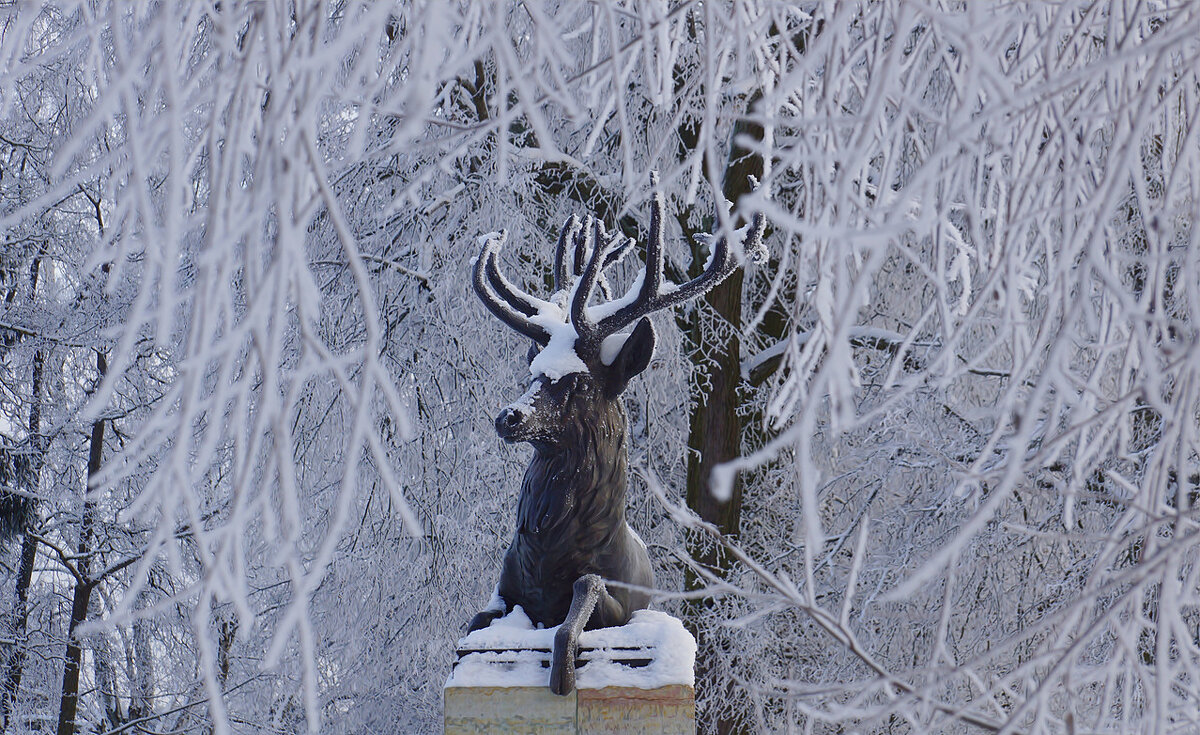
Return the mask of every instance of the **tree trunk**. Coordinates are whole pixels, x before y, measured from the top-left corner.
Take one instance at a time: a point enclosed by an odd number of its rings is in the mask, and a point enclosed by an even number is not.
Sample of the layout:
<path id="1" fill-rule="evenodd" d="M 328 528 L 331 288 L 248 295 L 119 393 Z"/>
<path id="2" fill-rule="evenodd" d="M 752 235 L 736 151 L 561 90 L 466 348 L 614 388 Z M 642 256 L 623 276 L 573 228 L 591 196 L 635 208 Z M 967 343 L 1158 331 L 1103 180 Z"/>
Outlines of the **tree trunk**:
<path id="1" fill-rule="evenodd" d="M 14 703 L 20 687 L 26 651 L 23 639 L 28 626 L 28 596 L 36 554 L 37 542 L 32 535 L 26 533 L 22 542 L 22 550 L 16 583 L 16 612 L 13 628 L 13 637 L 12 652 L 7 664 L 3 689 L 0 693 L 0 708 L 2 712 L 3 732 L 10 732 L 10 720 Z"/>
<path id="2" fill-rule="evenodd" d="M 27 525 L 23 530 L 21 554 L 15 588 L 16 606 L 12 631 L 13 645 L 5 670 L 4 682 L 0 692 L 0 720 L 3 732 L 9 732 L 10 720 L 15 700 L 19 692 L 27 649 L 22 640 L 26 634 L 28 625 L 28 597 L 36 558 L 37 542 Z M 28 427 L 31 452 L 26 489 L 34 493 L 39 485 L 41 459 L 44 448 L 40 433 L 41 395 L 45 358 L 44 350 L 37 349 L 33 357 L 31 384 L 31 402 Z M 31 303 L 35 299 L 42 255 L 39 253 L 30 264 L 29 283 L 29 295 Z M 37 511 L 35 507 L 27 516 L 26 523 L 31 523 Z"/>
<path id="3" fill-rule="evenodd" d="M 104 419 L 97 419 L 93 424 L 90 438 L 87 483 L 84 493 L 76 568 L 78 575 L 74 591 L 63 678 L 57 735 L 74 735 L 76 728 L 76 717 L 78 706 L 79 678 L 82 655 L 82 644 L 76 633 L 78 626 L 86 620 L 94 582 L 89 576 L 95 508 L 88 495 L 92 488 L 92 482 L 99 471 L 103 455 Z M 97 352 L 97 367 L 101 380 L 107 370 L 106 360 L 102 352 Z"/>
<path id="4" fill-rule="evenodd" d="M 740 334 L 742 323 L 742 294 L 745 272 L 740 268 L 706 295 L 694 315 L 690 332 L 698 362 L 690 388 L 695 407 L 690 421 L 686 503 L 701 519 L 716 526 L 723 535 L 737 536 L 740 528 L 743 482 L 735 476 L 728 499 L 720 499 L 712 493 L 711 478 L 714 467 L 742 456 L 743 425 L 738 409 L 742 402 Z M 711 607 L 712 600 L 698 599 L 689 603 L 689 626 L 698 639 L 697 685 L 711 690 L 726 689 L 735 685 L 721 676 L 712 663 L 728 657 L 730 652 L 717 650 L 718 643 L 710 640 L 702 622 L 705 610 Z M 733 143 L 722 189 L 726 199 L 733 202 L 751 191 L 753 180 L 761 180 L 763 169 L 761 158 Z M 714 575 L 725 576 L 728 561 L 712 541 L 691 534 L 688 543 L 689 554 L 696 563 Z M 735 716 L 717 714 L 701 725 L 720 734 L 748 732 L 748 723 Z M 764 130 L 757 124 L 741 119 L 732 133 L 734 141 L 743 134 L 761 141 Z M 705 582 L 689 569 L 685 580 L 691 590 L 703 587 Z M 701 312 L 715 313 L 723 327 L 713 330 Z M 705 260 L 698 251 L 693 259 L 693 269 Z"/>
<path id="5" fill-rule="evenodd" d="M 78 707 L 78 690 L 82 653 L 82 645 L 76 634 L 77 626 L 86 620 L 92 587 L 90 580 L 78 580 L 75 587 L 63 679 L 57 735 L 74 735 L 76 728 L 76 715 Z"/>

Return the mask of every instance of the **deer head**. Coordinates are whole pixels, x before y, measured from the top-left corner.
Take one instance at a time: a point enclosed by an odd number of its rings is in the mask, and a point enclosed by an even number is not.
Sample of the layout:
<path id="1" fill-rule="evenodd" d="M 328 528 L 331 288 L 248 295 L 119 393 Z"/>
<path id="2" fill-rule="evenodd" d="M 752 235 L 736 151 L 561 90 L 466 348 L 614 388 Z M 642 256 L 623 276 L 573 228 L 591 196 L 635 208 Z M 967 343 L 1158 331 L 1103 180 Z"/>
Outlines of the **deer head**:
<path id="1" fill-rule="evenodd" d="M 655 189 L 644 265 L 625 294 L 613 300 L 603 271 L 632 251 L 633 241 L 618 233 L 609 233 L 598 219 L 571 217 L 561 229 L 554 260 L 554 294 L 546 301 L 520 291 L 499 271 L 498 258 L 507 234 L 488 236 L 474 265 L 473 288 L 490 312 L 503 322 L 535 343 L 529 352 L 531 382 L 526 394 L 503 410 L 496 419 L 497 432 L 508 442 L 527 441 L 537 446 L 552 446 L 568 439 L 573 417 L 589 416 L 609 410 L 631 380 L 649 365 L 657 337 L 648 315 L 705 294 L 735 270 L 740 259 L 725 237 L 716 238 L 708 264 L 702 274 L 680 286 L 664 280 L 664 200 L 657 188 L 657 175 L 651 174 L 651 184 Z M 745 240 L 743 252 L 760 250 L 764 223 L 757 216 Z M 591 303 L 598 290 L 603 300 Z"/>

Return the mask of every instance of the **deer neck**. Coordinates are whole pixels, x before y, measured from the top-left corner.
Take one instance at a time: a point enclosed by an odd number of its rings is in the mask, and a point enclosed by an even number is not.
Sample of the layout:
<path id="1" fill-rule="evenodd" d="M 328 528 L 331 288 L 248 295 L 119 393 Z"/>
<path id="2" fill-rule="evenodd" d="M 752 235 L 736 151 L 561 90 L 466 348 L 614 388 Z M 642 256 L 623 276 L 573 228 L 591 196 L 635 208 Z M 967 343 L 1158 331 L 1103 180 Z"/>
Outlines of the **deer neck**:
<path id="1" fill-rule="evenodd" d="M 518 509 L 518 525 L 522 532 L 543 535 L 584 530 L 587 537 L 603 541 L 625 522 L 625 498 L 627 486 L 627 419 L 619 399 L 573 418 L 564 429 L 562 439 L 551 445 L 535 445 L 535 454 L 526 473 Z"/>

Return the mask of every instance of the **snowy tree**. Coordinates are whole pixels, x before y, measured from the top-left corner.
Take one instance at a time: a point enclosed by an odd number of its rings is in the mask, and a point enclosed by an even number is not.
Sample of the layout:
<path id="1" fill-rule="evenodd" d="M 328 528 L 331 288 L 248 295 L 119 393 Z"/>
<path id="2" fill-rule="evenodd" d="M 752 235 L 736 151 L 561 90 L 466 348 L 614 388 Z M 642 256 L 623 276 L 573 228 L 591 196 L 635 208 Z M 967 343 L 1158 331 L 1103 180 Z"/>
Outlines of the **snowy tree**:
<path id="1" fill-rule="evenodd" d="M 8 520 L 0 639 L 4 713 L 14 731 L 434 731 L 439 725 L 440 690 L 460 628 L 487 597 L 509 532 L 524 455 L 495 439 L 490 419 L 526 378 L 525 343 L 487 318 L 466 284 L 480 235 L 508 228 L 503 268 L 527 292 L 545 292 L 553 243 L 568 215 L 589 213 L 642 240 L 655 169 L 668 205 L 668 275 L 678 283 L 704 266 L 710 240 L 764 214 L 769 254 L 660 327 L 657 357 L 627 395 L 635 472 L 629 519 L 651 545 L 665 608 L 685 617 L 702 642 L 697 695 L 704 731 L 1039 732 L 1186 730 L 1195 724 L 1199 660 L 1196 505 L 1200 484 L 1200 360 L 1197 355 L 1200 8 L 1162 3 L 967 4 L 731 2 L 391 3 L 218 2 L 210 3 L 45 2 L 0 8 L 0 436 L 0 513 Z"/>

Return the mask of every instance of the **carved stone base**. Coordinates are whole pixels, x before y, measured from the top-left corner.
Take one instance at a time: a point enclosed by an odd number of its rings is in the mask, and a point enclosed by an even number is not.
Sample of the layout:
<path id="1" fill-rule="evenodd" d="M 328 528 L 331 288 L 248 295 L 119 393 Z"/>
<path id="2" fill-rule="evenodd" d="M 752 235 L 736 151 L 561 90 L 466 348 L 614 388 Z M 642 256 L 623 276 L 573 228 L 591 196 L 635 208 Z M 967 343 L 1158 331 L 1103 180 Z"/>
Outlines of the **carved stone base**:
<path id="1" fill-rule="evenodd" d="M 629 687 L 605 687 L 597 689 L 582 689 L 565 696 L 556 696 L 544 687 L 448 687 L 444 690 L 445 702 L 444 734 L 449 735 L 465 735 L 477 733 L 524 733 L 530 735 L 576 733 L 582 735 L 623 734 L 690 735 L 695 732 L 694 692 L 692 686 L 677 684 L 653 689 L 641 689 Z"/>
<path id="2" fill-rule="evenodd" d="M 530 735 L 546 733 L 576 733 L 577 693 L 559 697 L 551 693 L 547 687 L 523 687 L 446 687 L 444 691 L 444 734 L 449 735 L 472 735 L 476 733 L 526 733 Z"/>
<path id="3" fill-rule="evenodd" d="M 664 735 L 692 735 L 695 731 L 695 712 L 694 691 L 691 685 L 676 684 L 653 689 L 611 686 L 598 689 L 582 689 L 577 692 L 576 733 L 595 735 L 603 733 L 658 733 Z"/>

